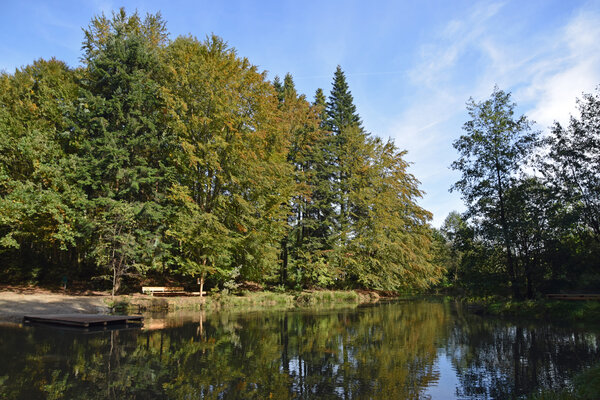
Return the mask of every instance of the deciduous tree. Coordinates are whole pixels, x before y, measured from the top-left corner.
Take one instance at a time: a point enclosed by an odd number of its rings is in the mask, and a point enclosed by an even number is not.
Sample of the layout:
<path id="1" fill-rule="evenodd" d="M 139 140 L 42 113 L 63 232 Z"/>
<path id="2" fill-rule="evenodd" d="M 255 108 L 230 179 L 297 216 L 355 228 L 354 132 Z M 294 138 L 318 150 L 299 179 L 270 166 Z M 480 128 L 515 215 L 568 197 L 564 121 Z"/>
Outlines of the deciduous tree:
<path id="1" fill-rule="evenodd" d="M 288 211 L 286 207 L 294 189 L 291 167 L 287 162 L 288 138 L 281 129 L 276 93 L 263 74 L 245 58 L 241 58 L 220 38 L 213 36 L 202 42 L 190 37 L 179 37 L 168 47 L 167 56 L 169 69 L 168 86 L 174 97 L 170 125 L 177 138 L 177 147 L 174 152 L 178 181 L 172 188 L 172 197 L 177 203 L 176 217 L 169 232 L 178 242 L 178 263 L 182 272 L 191 275 L 219 272 L 214 278 L 226 280 L 231 271 L 238 268 L 246 279 L 265 280 L 278 271 L 279 244 L 284 232 Z"/>
<path id="2" fill-rule="evenodd" d="M 451 189 L 460 191 L 468 208 L 469 216 L 487 224 L 486 235 L 495 242 L 503 246 L 506 259 L 506 269 L 515 298 L 521 296 L 520 285 L 514 257 L 514 247 L 513 228 L 506 204 L 507 191 L 513 186 L 525 160 L 530 156 L 537 142 L 538 132 L 531 129 L 531 122 L 524 116 L 515 117 L 515 104 L 511 102 L 510 94 L 495 87 L 490 99 L 478 103 L 472 99 L 466 104 L 471 119 L 462 126 L 465 133 L 452 144 L 458 151 L 460 156 L 458 160 L 452 163 L 452 168 L 462 173 L 462 177 Z"/>
<path id="3" fill-rule="evenodd" d="M 595 94 L 585 94 L 582 99 L 578 101 L 579 117 L 572 116 L 568 126 L 564 127 L 557 122 L 553 126 L 551 134 L 547 139 L 549 153 L 542 169 L 548 181 L 557 191 L 564 202 L 571 204 L 580 218 L 581 226 L 590 231 L 596 240 L 600 243 L 600 96 L 600 87 Z"/>

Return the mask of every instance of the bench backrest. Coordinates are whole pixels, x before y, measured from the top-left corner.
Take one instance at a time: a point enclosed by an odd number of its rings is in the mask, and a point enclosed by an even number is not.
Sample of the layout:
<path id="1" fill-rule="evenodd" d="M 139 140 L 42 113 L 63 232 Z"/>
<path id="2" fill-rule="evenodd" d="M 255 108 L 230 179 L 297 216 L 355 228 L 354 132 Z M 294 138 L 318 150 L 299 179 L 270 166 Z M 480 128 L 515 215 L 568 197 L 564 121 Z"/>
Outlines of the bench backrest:
<path id="1" fill-rule="evenodd" d="M 184 291 L 184 287 L 142 287 L 142 292 L 175 292 Z"/>

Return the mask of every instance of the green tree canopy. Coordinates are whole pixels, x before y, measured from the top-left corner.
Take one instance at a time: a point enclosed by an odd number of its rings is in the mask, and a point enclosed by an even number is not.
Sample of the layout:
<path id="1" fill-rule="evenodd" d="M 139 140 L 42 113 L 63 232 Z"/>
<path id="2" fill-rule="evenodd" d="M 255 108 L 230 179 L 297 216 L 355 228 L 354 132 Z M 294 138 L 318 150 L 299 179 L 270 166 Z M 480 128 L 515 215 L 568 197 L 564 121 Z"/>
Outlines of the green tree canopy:
<path id="1" fill-rule="evenodd" d="M 163 268 L 166 260 L 164 237 L 169 210 L 166 200 L 167 189 L 171 186 L 173 171 L 169 160 L 173 147 L 173 136 L 166 123 L 165 115 L 170 99 L 163 87 L 165 71 L 162 56 L 167 36 L 164 22 L 159 15 L 148 15 L 143 21 L 137 13 L 128 16 L 123 8 L 109 19 L 103 15 L 95 18 L 85 31 L 84 52 L 85 71 L 82 78 L 80 96 L 75 115 L 74 141 L 81 142 L 79 154 L 81 159 L 79 179 L 88 195 L 90 203 L 90 215 L 96 231 L 92 254 L 101 267 L 108 266 L 112 276 L 114 292 L 119 290 L 121 278 L 135 272 L 142 272 L 139 266 Z"/>
<path id="2" fill-rule="evenodd" d="M 170 124 L 177 137 L 177 146 L 175 159 L 178 181 L 172 188 L 172 197 L 178 205 L 176 218 L 169 234 L 178 241 L 179 252 L 178 261 L 183 272 L 194 275 L 217 271 L 223 280 L 235 268 L 241 268 L 244 277 L 259 280 L 272 275 L 277 268 L 278 243 L 284 229 L 287 211 L 285 205 L 293 192 L 292 171 L 286 159 L 289 145 L 288 137 L 280 130 L 277 94 L 259 71 L 244 58 L 240 58 L 222 39 L 213 36 L 202 43 L 191 37 L 179 37 L 168 48 L 169 81 L 168 86 L 175 97 Z"/>
<path id="3" fill-rule="evenodd" d="M 530 156 L 537 142 L 538 132 L 532 130 L 530 121 L 524 116 L 514 117 L 516 105 L 510 101 L 510 94 L 495 87 L 489 99 L 478 103 L 472 99 L 466 104 L 471 119 L 462 126 L 465 133 L 452 144 L 459 153 L 459 159 L 452 163 L 452 168 L 462 173 L 461 179 L 453 185 L 452 190 L 458 190 L 462 195 L 468 209 L 468 215 L 487 225 L 484 234 L 491 240 L 502 244 L 506 257 L 506 270 L 512 284 L 513 292 L 516 297 L 521 296 L 514 257 L 514 239 L 506 202 L 507 191 L 513 186 L 525 160 Z"/>
<path id="4" fill-rule="evenodd" d="M 73 250 L 80 233 L 78 225 L 81 219 L 81 204 L 83 192 L 70 178 L 74 168 L 68 157 L 68 148 L 64 132 L 68 130 L 68 124 L 63 115 L 77 96 L 77 74 L 61 62 L 53 59 L 49 61 L 39 60 L 11 75 L 0 74 L 0 249 L 6 250 L 4 266 L 16 277 L 29 278 L 26 271 L 39 269 L 52 275 L 52 268 L 41 269 L 50 265 L 55 269 L 54 275 L 62 273 L 68 268 L 69 250 Z M 18 270 L 14 270 L 9 266 L 16 266 Z"/>
<path id="5" fill-rule="evenodd" d="M 563 127 L 556 121 L 546 142 L 549 149 L 549 156 L 545 163 L 543 170 L 548 180 L 559 193 L 563 201 L 573 204 L 580 218 L 581 225 L 591 232 L 600 244 L 600 107 L 600 87 L 595 94 L 585 94 L 582 99 L 577 101 L 579 110 L 579 117 L 571 117 L 568 127 Z"/>

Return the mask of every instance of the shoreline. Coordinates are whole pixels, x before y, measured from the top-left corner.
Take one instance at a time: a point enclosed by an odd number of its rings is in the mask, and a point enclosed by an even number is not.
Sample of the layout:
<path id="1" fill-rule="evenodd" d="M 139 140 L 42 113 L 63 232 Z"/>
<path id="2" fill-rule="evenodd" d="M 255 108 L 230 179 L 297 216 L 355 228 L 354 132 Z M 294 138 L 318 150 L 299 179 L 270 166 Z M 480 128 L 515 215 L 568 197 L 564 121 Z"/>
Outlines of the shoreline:
<path id="1" fill-rule="evenodd" d="M 244 292 L 240 294 L 226 294 L 218 293 L 203 297 L 195 296 L 142 296 L 138 295 L 128 296 L 120 296 L 111 304 L 116 311 L 159 312 L 190 311 L 244 311 L 269 310 L 288 310 L 300 308 L 342 306 L 355 306 L 359 304 L 372 303 L 379 301 L 380 297 L 377 293 L 371 292 L 348 290 L 343 291 L 323 290 L 315 290 L 313 291 L 291 292 L 276 292 L 266 291 Z"/>
<path id="2" fill-rule="evenodd" d="M 21 323 L 24 315 L 31 314 L 57 314 L 78 313 L 101 314 L 108 314 L 111 310 L 106 300 L 110 300 L 110 296 L 98 295 L 73 295 L 69 294 L 55 293 L 48 291 L 38 291 L 35 293 L 22 293 L 10 291 L 0 291 L 0 322 Z"/>
<path id="3" fill-rule="evenodd" d="M 24 315 L 47 314 L 75 314 L 79 313 L 96 314 L 125 313 L 194 311 L 229 311 L 240 312 L 264 310 L 276 310 L 280 311 L 316 307 L 349 307 L 377 302 L 388 297 L 380 297 L 378 293 L 373 291 L 353 290 L 338 291 L 328 290 L 310 290 L 299 292 L 246 291 L 236 295 L 232 294 L 215 293 L 207 296 L 153 296 L 137 293 L 126 295 L 119 295 L 112 299 L 109 293 L 88 291 L 78 292 L 65 292 L 35 287 L 0 287 L 0 324 L 21 324 Z M 573 302 L 558 300 L 513 301 L 509 299 L 491 298 L 462 298 L 457 300 L 467 305 L 476 314 L 491 316 L 577 323 L 598 323 L 600 316 L 600 301 Z M 442 295 L 442 299 L 450 297 Z"/>
<path id="4" fill-rule="evenodd" d="M 379 295 L 374 292 L 352 291 L 307 291 L 296 293 L 285 292 L 281 293 L 264 291 L 244 293 L 240 295 L 213 294 L 208 296 L 183 296 L 163 297 L 140 294 L 114 296 L 113 300 L 110 295 L 102 292 L 64 293 L 31 287 L 29 288 L 4 288 L 0 290 L 0 323 L 21 324 L 24 315 L 47 314 L 69 314 L 73 313 L 104 314 L 130 312 L 136 313 L 151 312 L 200 311 L 247 311 L 267 309 L 280 310 L 326 306 L 355 306 L 359 304 L 374 303 L 379 300 Z"/>
<path id="5" fill-rule="evenodd" d="M 473 308 L 474 312 L 484 316 L 486 315 L 505 318 L 516 318 L 532 320 L 547 321 L 557 323 L 583 324 L 590 325 L 588 324 L 598 325 L 600 320 L 600 301 L 594 300 L 584 300 L 580 301 L 551 299 L 521 300 L 514 300 L 506 298 L 494 297 L 472 297 L 458 300 Z"/>

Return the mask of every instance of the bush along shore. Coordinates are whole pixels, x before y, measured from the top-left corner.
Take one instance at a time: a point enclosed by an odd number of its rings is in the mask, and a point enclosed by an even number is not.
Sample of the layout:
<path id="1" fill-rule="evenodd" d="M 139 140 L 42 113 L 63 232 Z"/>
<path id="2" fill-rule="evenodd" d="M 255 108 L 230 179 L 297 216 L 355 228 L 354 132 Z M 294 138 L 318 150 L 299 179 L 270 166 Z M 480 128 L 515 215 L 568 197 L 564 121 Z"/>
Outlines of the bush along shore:
<path id="1" fill-rule="evenodd" d="M 496 296 L 490 296 L 488 297 L 472 297 L 460 299 L 474 312 L 480 314 L 541 320 L 556 322 L 585 323 L 600 324 L 600 301 L 580 301 L 558 300 L 539 299 L 531 300 L 514 300 L 507 298 Z"/>
<path id="2" fill-rule="evenodd" d="M 208 296 L 182 296 L 164 297 L 142 296 L 138 295 L 132 296 L 125 295 L 117 297 L 109 304 L 115 312 L 163 312 L 207 310 L 211 311 L 228 310 L 237 310 L 272 309 L 283 310 L 301 307 L 335 307 L 340 306 L 345 307 L 368 303 L 374 303 L 380 300 L 380 295 L 373 291 L 346 291 L 314 290 L 312 291 L 290 292 L 280 292 L 262 291 L 256 292 L 244 291 L 239 294 L 215 293 Z"/>

